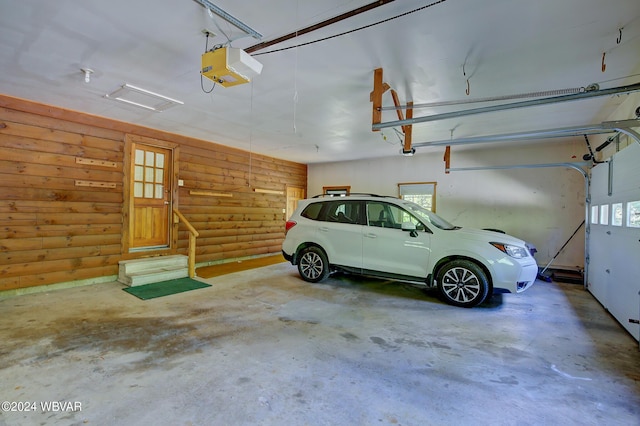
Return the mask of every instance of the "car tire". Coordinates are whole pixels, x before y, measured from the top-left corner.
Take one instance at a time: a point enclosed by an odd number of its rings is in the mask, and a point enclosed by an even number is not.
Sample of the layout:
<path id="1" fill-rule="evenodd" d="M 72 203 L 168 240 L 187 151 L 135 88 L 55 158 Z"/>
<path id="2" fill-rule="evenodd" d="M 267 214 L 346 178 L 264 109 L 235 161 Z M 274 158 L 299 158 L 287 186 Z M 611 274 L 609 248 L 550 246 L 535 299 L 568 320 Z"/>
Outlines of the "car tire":
<path id="1" fill-rule="evenodd" d="M 303 249 L 299 254 L 298 269 L 300 275 L 305 281 L 315 283 L 324 280 L 329 274 L 329 267 L 327 258 L 323 250 L 318 247 L 312 246 Z"/>
<path id="2" fill-rule="evenodd" d="M 437 283 L 438 288 L 441 298 L 447 303 L 455 306 L 471 308 L 483 302 L 487 297 L 489 290 L 489 283 L 486 274 L 476 263 L 466 260 L 457 259 L 446 263 L 440 270 L 438 274 Z"/>

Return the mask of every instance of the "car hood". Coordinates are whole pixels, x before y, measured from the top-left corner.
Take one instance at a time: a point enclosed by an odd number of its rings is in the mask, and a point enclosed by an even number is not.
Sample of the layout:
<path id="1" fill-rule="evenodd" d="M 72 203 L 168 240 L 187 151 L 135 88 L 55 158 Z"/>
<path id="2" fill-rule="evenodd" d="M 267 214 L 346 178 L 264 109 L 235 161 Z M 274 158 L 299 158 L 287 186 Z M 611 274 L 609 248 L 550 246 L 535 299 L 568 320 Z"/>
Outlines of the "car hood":
<path id="1" fill-rule="evenodd" d="M 504 233 L 472 228 L 460 228 L 448 232 L 453 232 L 457 233 L 459 237 L 471 239 L 479 241 L 490 242 L 496 242 L 517 245 L 522 247 L 526 247 L 525 241 Z"/>

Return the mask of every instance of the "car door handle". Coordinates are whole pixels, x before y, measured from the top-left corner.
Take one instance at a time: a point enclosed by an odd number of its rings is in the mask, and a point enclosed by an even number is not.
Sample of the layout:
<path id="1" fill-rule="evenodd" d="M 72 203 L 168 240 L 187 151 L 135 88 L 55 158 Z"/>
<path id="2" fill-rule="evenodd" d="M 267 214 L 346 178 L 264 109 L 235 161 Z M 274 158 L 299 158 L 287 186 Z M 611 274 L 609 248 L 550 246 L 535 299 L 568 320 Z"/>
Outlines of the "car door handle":
<path id="1" fill-rule="evenodd" d="M 329 228 L 327 227 L 321 227 L 320 226 L 319 231 L 324 232 L 328 232 L 329 230 Z"/>
<path id="2" fill-rule="evenodd" d="M 377 238 L 377 235 L 372 233 L 367 233 L 363 235 L 366 237 L 369 238 Z"/>

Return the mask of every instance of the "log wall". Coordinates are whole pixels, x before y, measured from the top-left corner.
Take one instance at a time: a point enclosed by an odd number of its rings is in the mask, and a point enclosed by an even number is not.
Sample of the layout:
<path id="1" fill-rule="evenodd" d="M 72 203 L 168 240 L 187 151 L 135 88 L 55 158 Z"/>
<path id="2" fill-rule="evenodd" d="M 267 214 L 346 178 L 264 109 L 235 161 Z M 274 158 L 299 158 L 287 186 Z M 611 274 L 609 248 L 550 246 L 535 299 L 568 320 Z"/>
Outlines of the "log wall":
<path id="1" fill-rule="evenodd" d="M 196 263 L 206 263 L 280 252 L 284 233 L 287 186 L 306 188 L 307 169 L 305 165 L 254 154 L 208 142 L 81 113 L 0 95 L 0 291 L 117 275 L 118 261 L 124 258 L 149 255 L 125 253 L 123 238 L 124 194 L 124 151 L 126 135 L 144 136 L 179 145 L 178 176 L 183 182 L 174 204 L 199 232 Z M 179 225 L 177 244 L 170 252 L 187 254 L 188 234 L 184 225 Z"/>

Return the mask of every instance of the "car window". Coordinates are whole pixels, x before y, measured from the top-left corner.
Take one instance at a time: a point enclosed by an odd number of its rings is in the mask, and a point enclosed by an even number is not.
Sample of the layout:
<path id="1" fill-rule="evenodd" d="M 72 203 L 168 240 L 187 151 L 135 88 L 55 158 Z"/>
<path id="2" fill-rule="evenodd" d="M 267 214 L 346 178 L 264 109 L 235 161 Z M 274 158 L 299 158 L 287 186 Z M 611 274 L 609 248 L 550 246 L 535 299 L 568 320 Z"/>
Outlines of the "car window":
<path id="1" fill-rule="evenodd" d="M 361 216 L 362 204 L 360 201 L 344 200 L 335 200 L 337 201 L 326 202 L 326 208 L 322 215 L 322 220 L 333 222 L 357 224 L 361 224 Z"/>
<path id="2" fill-rule="evenodd" d="M 323 203 L 310 203 L 300 214 L 301 216 L 312 220 L 319 220 L 320 213 L 322 209 Z"/>
<path id="3" fill-rule="evenodd" d="M 403 206 L 409 211 L 413 214 L 420 218 L 422 222 L 426 225 L 432 225 L 440 229 L 447 230 L 454 230 L 459 228 L 440 217 L 434 213 L 414 203 L 410 202 L 403 202 Z"/>
<path id="4" fill-rule="evenodd" d="M 401 229 L 402 222 L 410 222 L 414 224 L 418 230 L 425 230 L 426 228 L 422 222 L 418 218 L 407 211 L 395 205 L 381 202 L 367 202 L 367 217 L 369 226 Z"/>

